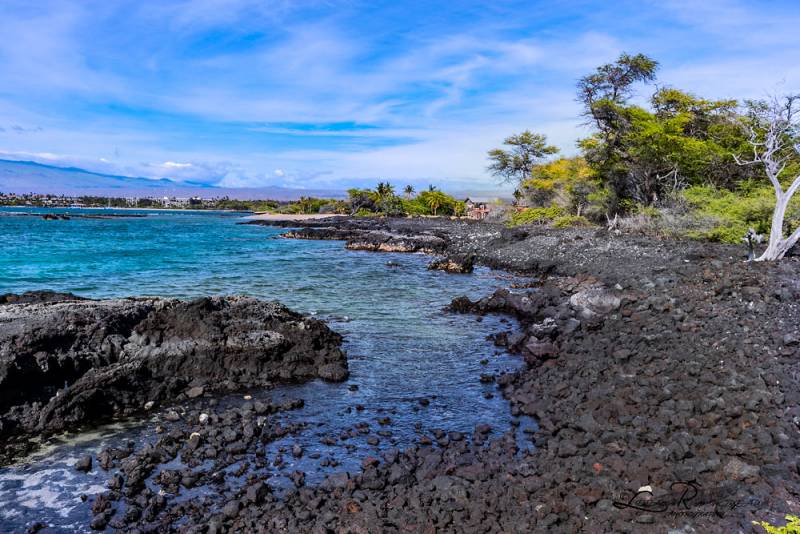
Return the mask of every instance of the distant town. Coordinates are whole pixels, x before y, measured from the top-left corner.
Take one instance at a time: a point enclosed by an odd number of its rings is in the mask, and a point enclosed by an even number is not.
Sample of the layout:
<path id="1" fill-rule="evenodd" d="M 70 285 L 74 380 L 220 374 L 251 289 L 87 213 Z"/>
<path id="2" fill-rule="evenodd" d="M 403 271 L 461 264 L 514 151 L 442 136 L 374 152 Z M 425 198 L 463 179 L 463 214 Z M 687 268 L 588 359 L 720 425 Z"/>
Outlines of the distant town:
<path id="1" fill-rule="evenodd" d="M 97 207 L 116 208 L 199 209 L 220 210 L 255 211 L 268 211 L 290 203 L 271 200 L 239 200 L 226 197 L 212 198 L 192 197 L 184 198 L 164 196 L 140 197 L 69 196 L 65 195 L 39 194 L 32 193 L 24 194 L 4 193 L 0 192 L 0 206 L 21 206 L 55 208 L 93 208 Z"/>
<path id="2" fill-rule="evenodd" d="M 513 203 L 508 204 L 498 199 L 491 203 L 467 199 L 459 200 L 430 186 L 428 190 L 417 194 L 410 186 L 406 187 L 403 197 L 397 196 L 391 184 L 382 182 L 374 189 L 349 189 L 347 200 L 316 198 L 303 196 L 294 201 L 232 199 L 228 197 L 203 198 L 198 196 L 184 198 L 171 196 L 128 197 L 76 196 L 29 193 L 25 194 L 0 193 L 0 207 L 80 208 L 176 209 L 241 211 L 246 212 L 264 212 L 284 214 L 345 214 L 363 216 L 385 215 L 396 216 L 453 216 L 481 220 L 489 218 L 506 219 L 512 213 L 517 213 L 528 207 L 524 199 L 516 198 Z"/>

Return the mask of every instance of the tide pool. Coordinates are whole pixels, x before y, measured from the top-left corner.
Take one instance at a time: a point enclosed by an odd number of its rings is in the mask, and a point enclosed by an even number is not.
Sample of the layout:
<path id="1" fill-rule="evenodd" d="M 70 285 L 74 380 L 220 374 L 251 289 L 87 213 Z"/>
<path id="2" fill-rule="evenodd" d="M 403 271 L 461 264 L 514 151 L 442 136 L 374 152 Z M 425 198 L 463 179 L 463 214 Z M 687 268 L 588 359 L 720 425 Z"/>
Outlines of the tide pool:
<path id="1" fill-rule="evenodd" d="M 305 408 L 280 415 L 287 420 L 308 423 L 306 432 L 268 445 L 268 454 L 295 443 L 339 462 L 338 470 L 357 470 L 361 457 L 378 449 L 416 444 L 420 430 L 472 431 L 477 423 L 490 423 L 496 436 L 512 427 L 510 411 L 493 384 L 481 384 L 479 375 L 514 369 L 521 365 L 520 359 L 499 352 L 485 337 L 510 326 L 491 316 L 480 322 L 474 317 L 447 313 L 442 309 L 457 295 L 477 298 L 509 284 L 508 278 L 481 268 L 471 275 L 455 275 L 425 269 L 430 258 L 424 255 L 348 251 L 340 241 L 286 240 L 277 237 L 285 230 L 241 224 L 242 214 L 214 212 L 141 212 L 142 218 L 46 220 L 17 214 L 50 212 L 99 215 L 113 214 L 114 210 L 84 210 L 0 209 L 0 293 L 45 289 L 71 292 L 84 297 L 102 298 L 146 295 L 185 298 L 217 294 L 242 294 L 279 301 L 296 310 L 318 316 L 343 335 L 352 373 L 346 384 L 312 383 L 284 386 L 262 393 L 273 398 L 304 398 Z M 89 524 L 89 505 L 75 500 L 75 494 L 96 492 L 112 474 L 96 470 L 84 476 L 69 467 L 79 454 L 130 440 L 141 442 L 152 436 L 153 421 L 147 420 L 102 430 L 96 439 L 70 439 L 16 466 L 0 470 L 0 522 L 18 529 L 38 519 L 67 528 Z M 380 415 L 392 414 L 391 436 L 375 446 L 356 440 L 355 449 L 320 445 L 320 436 L 335 434 L 361 421 L 374 422 Z M 272 474 L 276 486 L 292 469 L 303 468 L 311 484 L 325 473 L 310 457 L 289 461 L 283 470 Z M 418 400 L 428 398 L 431 404 L 420 410 Z"/>

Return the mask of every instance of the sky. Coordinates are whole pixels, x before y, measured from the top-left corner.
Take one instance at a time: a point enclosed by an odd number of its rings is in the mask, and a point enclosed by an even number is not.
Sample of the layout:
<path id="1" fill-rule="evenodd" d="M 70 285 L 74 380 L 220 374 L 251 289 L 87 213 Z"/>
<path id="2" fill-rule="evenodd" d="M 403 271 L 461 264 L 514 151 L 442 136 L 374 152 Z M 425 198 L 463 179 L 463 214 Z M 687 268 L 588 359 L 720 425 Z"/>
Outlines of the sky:
<path id="1" fill-rule="evenodd" d="M 506 136 L 527 129 L 546 134 L 567 155 L 576 153 L 575 141 L 588 133 L 575 98 L 575 80 L 623 53 L 645 53 L 660 62 L 658 85 L 678 87 L 708 98 L 759 98 L 775 92 L 800 92 L 800 11 L 796 0 L 475 1 L 130 0 L 1 0 L 0 5 L 0 158 L 81 167 L 92 171 L 236 187 L 348 188 L 388 180 L 397 186 L 434 184 L 443 189 L 484 191 L 498 189 L 498 181 L 487 172 L 486 151 L 501 145 Z"/>

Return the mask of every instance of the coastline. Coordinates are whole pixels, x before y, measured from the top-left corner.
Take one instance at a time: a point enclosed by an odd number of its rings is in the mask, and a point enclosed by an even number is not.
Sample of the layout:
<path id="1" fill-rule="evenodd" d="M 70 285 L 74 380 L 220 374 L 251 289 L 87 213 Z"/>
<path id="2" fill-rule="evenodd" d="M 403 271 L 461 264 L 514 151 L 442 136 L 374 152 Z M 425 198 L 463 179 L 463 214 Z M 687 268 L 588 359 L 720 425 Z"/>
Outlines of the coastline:
<path id="1" fill-rule="evenodd" d="M 520 451 L 514 432 L 490 434 L 492 428 L 476 427 L 472 434 L 435 432 L 420 437 L 418 446 L 363 459 L 361 472 L 331 474 L 320 485 L 306 486 L 301 470 L 292 474 L 296 488 L 285 495 L 272 495 L 264 480 L 249 480 L 231 491 L 216 508 L 199 502 L 173 503 L 138 487 L 161 462 L 155 453 L 174 450 L 199 463 L 210 447 L 233 458 L 254 427 L 253 417 L 293 407 L 229 407 L 210 430 L 201 420 L 209 405 L 189 400 L 163 422 L 164 433 L 153 450 L 111 452 L 101 460 L 110 467 L 121 467 L 125 485 L 112 488 L 96 507 L 97 526 L 113 521 L 121 528 L 171 529 L 178 521 L 185 529 L 209 524 L 220 530 L 250 530 L 457 531 L 637 532 L 752 531 L 751 520 L 778 520 L 786 513 L 797 513 L 800 472 L 795 460 L 800 446 L 792 418 L 800 417 L 800 382 L 795 365 L 800 354 L 798 261 L 792 258 L 780 264 L 745 264 L 740 259 L 742 248 L 687 241 L 658 241 L 585 229 L 508 228 L 466 220 L 433 219 L 312 218 L 298 229 L 297 220 L 284 217 L 238 223 L 292 228 L 285 238 L 342 240 L 352 250 L 426 253 L 538 277 L 542 280 L 534 291 L 500 290 L 475 301 L 457 297 L 449 308 L 455 313 L 512 315 L 521 327 L 496 332 L 493 343 L 521 356 L 528 366 L 519 372 L 487 376 L 510 402 L 511 414 L 536 418 L 535 451 Z M 111 518 L 112 501 L 136 502 L 149 514 Z M 191 471 L 159 476 L 157 483 L 173 494 Z M 266 426 L 260 439 L 265 443 L 288 430 Z M 222 440 L 223 430 L 234 430 L 235 441 Z"/>
<path id="2" fill-rule="evenodd" d="M 8 205 L 6 206 L 0 206 L 0 211 L 5 208 L 24 209 L 29 210 L 40 209 L 67 210 L 83 210 L 106 211 L 142 211 L 165 212 L 194 212 L 201 213 L 205 212 L 212 213 L 216 212 L 233 213 L 250 213 L 252 212 L 228 209 L 204 209 L 182 208 L 154 208 L 150 207 L 146 208 L 128 207 L 112 207 L 110 208 L 102 206 L 82 207 L 66 206 L 26 206 Z"/>
<path id="3" fill-rule="evenodd" d="M 470 255 L 477 264 L 545 277 L 539 290 L 520 296 L 501 291 L 475 302 L 456 298 L 454 312 L 511 314 L 520 319 L 522 330 L 497 333 L 495 342 L 521 354 L 529 366 L 523 372 L 496 378 L 514 413 L 533 416 L 539 423 L 535 452 L 522 460 L 499 450 L 514 445 L 501 439 L 491 453 L 455 447 L 444 452 L 456 466 L 465 455 L 479 466 L 480 478 L 456 470 L 456 484 L 465 484 L 470 494 L 529 503 L 529 507 L 477 506 L 478 517 L 504 517 L 507 529 L 517 525 L 556 532 L 597 531 L 753 531 L 752 521 L 779 522 L 786 513 L 798 514 L 800 488 L 800 465 L 795 464 L 800 442 L 791 418 L 800 416 L 800 378 L 796 363 L 800 353 L 798 259 L 756 264 L 743 262 L 741 247 L 689 241 L 659 240 L 580 229 L 505 228 L 489 224 L 458 221 L 371 220 L 343 219 L 315 221 L 288 234 L 289 238 L 345 240 L 347 248 L 435 253 L 447 257 Z M 452 490 L 436 486 L 420 488 L 412 480 L 396 480 L 397 458 L 390 458 L 360 476 L 382 480 L 381 490 L 369 491 L 367 501 L 377 508 L 403 494 L 440 505 L 416 505 L 405 521 L 433 521 Z M 415 480 L 435 480 L 449 472 L 445 463 Z M 342 498 L 320 487 L 315 493 L 342 505 Z M 404 453 L 413 464 L 426 454 L 419 448 Z M 460 517 L 461 530 L 469 531 L 469 519 Z M 449 529 L 457 523 L 428 523 Z M 489 467 L 497 461 L 503 466 L 498 472 Z M 442 241 L 430 248 L 431 237 Z"/>

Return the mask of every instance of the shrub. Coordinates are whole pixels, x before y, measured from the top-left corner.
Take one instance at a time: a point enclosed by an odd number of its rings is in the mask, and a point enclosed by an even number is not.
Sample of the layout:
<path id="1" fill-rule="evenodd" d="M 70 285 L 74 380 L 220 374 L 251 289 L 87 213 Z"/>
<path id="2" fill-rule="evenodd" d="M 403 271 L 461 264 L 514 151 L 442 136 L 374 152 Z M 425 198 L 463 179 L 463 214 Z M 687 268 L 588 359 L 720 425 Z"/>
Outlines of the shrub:
<path id="1" fill-rule="evenodd" d="M 605 222 L 606 215 L 610 212 L 611 206 L 613 202 L 613 196 L 611 190 L 606 187 L 597 187 L 595 188 L 582 188 L 580 191 L 581 196 L 584 200 L 580 214 L 595 222 Z"/>
<path id="2" fill-rule="evenodd" d="M 689 237 L 731 243 L 740 243 L 742 238 L 751 226 L 759 233 L 765 234 L 769 232 L 775 201 L 773 189 L 767 187 L 754 187 L 746 183 L 737 192 L 706 186 L 695 186 L 684 191 L 683 195 L 696 218 L 706 220 L 710 223 L 708 228 L 687 233 Z M 785 221 L 788 226 L 796 227 L 800 214 L 799 200 L 790 204 Z"/>
<path id="3" fill-rule="evenodd" d="M 626 233 L 639 234 L 657 238 L 670 237 L 685 234 L 684 222 L 670 214 L 656 214 L 644 212 L 631 214 L 620 218 L 617 223 L 619 229 Z"/>
<path id="4" fill-rule="evenodd" d="M 348 204 L 344 201 L 340 200 L 332 200 L 326 204 L 322 205 L 319 210 L 319 213 L 324 214 L 349 214 L 349 208 Z"/>
<path id="5" fill-rule="evenodd" d="M 412 216 L 428 215 L 429 211 L 428 207 L 423 204 L 419 200 L 415 198 L 416 199 L 403 199 L 402 202 L 403 209 L 406 214 Z"/>
<path id="6" fill-rule="evenodd" d="M 640 204 L 636 206 L 635 213 L 647 217 L 653 218 L 657 218 L 662 215 L 662 211 L 657 208 L 658 207 L 652 206 L 645 206 Z"/>
<path id="7" fill-rule="evenodd" d="M 591 225 L 590 221 L 586 218 L 582 216 L 572 215 L 562 215 L 554 219 L 552 225 L 556 228 L 567 228 L 572 227 L 587 226 Z"/>
<path id="8" fill-rule="evenodd" d="M 354 215 L 357 217 L 379 217 L 383 216 L 383 214 L 370 211 L 364 208 L 360 208 Z"/>
<path id="9" fill-rule="evenodd" d="M 579 215 L 590 208 L 593 201 L 590 197 L 597 194 L 602 188 L 594 173 L 583 157 L 578 156 L 571 158 L 560 158 L 546 163 L 534 165 L 530 178 L 522 181 L 521 186 L 523 192 L 534 206 L 541 207 L 556 205 L 566 208 Z M 604 206 L 600 210 L 605 211 Z"/>
<path id="10" fill-rule="evenodd" d="M 564 208 L 557 206 L 549 206 L 551 207 L 533 208 L 529 208 L 512 214 L 509 224 L 509 226 L 516 226 L 530 224 L 546 224 L 565 214 Z"/>
<path id="11" fill-rule="evenodd" d="M 395 196 L 391 196 L 379 202 L 377 207 L 379 212 L 391 217 L 397 217 L 405 215 L 405 211 L 403 205 L 403 200 L 399 197 Z"/>
<path id="12" fill-rule="evenodd" d="M 788 521 L 786 525 L 781 527 L 774 526 L 765 521 L 757 522 L 755 521 L 751 522 L 755 525 L 761 526 L 769 534 L 800 534 L 800 517 L 790 515 L 786 515 L 785 518 Z"/>
<path id="13" fill-rule="evenodd" d="M 331 203 L 335 203 L 336 201 L 328 199 L 322 199 L 318 198 L 301 196 L 299 201 L 289 203 L 275 210 L 279 213 L 298 214 L 306 214 L 319 213 L 322 207 Z"/>

